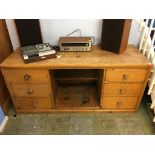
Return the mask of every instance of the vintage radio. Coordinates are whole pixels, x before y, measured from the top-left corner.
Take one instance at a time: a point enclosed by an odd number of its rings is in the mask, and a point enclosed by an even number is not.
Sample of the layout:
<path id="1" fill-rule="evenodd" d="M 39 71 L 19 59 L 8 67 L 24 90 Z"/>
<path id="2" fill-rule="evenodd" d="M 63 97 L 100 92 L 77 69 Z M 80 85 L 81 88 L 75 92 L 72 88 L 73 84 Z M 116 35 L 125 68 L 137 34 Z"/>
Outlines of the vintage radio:
<path id="1" fill-rule="evenodd" d="M 91 46 L 92 42 L 91 37 L 60 37 L 59 44 L 60 42 L 60 51 L 91 51 Z"/>

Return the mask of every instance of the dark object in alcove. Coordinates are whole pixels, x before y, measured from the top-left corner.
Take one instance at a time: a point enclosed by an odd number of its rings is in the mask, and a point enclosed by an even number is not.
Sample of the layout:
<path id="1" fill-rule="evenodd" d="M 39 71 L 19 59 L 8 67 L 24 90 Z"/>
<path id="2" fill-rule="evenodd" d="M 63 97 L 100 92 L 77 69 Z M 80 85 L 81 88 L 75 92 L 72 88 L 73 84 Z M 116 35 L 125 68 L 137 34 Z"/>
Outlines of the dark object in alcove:
<path id="1" fill-rule="evenodd" d="M 41 33 L 39 20 L 37 19 L 15 19 L 15 22 L 19 38 L 21 46 L 23 46 L 34 45 L 43 43 Z"/>

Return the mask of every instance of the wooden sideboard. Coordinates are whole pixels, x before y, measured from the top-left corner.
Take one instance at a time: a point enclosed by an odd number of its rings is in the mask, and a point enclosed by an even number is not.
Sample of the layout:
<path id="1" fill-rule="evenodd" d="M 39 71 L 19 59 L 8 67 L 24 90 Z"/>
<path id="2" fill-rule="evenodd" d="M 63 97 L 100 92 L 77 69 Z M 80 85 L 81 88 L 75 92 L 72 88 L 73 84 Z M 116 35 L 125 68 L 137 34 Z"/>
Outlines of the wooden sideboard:
<path id="1" fill-rule="evenodd" d="M 25 64 L 20 54 L 20 49 L 18 49 L 9 56 L 1 65 L 1 69 L 11 96 L 15 109 L 17 113 L 39 113 L 56 112 L 93 111 L 117 111 L 121 112 L 126 111 L 136 111 L 138 108 L 145 89 L 152 66 L 150 62 L 138 51 L 138 49 L 132 46 L 128 46 L 127 50 L 121 55 L 102 50 L 94 45 L 91 52 L 60 52 L 61 58 L 55 58 L 33 63 Z"/>
<path id="2" fill-rule="evenodd" d="M 12 46 L 8 31 L 6 24 L 4 19 L 0 19 L 0 63 L 2 63 L 8 56 L 12 51 Z M 5 113 L 6 115 L 8 112 L 9 108 L 9 104 L 10 98 L 6 85 L 2 74 L 0 70 L 0 105 Z"/>

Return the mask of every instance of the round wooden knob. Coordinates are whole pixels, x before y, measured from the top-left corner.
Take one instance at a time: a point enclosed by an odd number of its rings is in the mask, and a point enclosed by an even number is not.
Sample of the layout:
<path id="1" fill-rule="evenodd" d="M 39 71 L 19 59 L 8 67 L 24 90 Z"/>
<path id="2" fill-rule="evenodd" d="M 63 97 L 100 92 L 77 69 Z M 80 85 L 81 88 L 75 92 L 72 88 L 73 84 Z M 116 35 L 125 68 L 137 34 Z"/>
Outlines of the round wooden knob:
<path id="1" fill-rule="evenodd" d="M 120 89 L 120 94 L 125 94 L 125 90 L 124 89 Z"/>
<path id="2" fill-rule="evenodd" d="M 32 94 L 34 92 L 32 88 L 31 87 L 28 91 L 28 94 Z"/>
<path id="3" fill-rule="evenodd" d="M 32 107 L 35 108 L 37 107 L 37 102 L 33 101 L 32 102 Z"/>
<path id="4" fill-rule="evenodd" d="M 126 74 L 124 74 L 123 77 L 124 80 L 127 80 L 128 79 L 128 75 Z"/>
<path id="5" fill-rule="evenodd" d="M 122 104 L 122 102 L 118 102 L 116 103 L 117 107 L 120 107 Z"/>
<path id="6" fill-rule="evenodd" d="M 30 79 L 30 75 L 26 74 L 24 76 L 24 80 L 26 81 Z"/>

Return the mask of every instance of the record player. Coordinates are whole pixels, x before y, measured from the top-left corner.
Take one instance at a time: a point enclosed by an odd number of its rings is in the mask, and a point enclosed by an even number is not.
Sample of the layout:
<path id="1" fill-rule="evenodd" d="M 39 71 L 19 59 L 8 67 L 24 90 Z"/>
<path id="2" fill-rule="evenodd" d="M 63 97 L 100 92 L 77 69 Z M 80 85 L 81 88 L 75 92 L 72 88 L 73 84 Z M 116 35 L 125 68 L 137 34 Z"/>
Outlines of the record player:
<path id="1" fill-rule="evenodd" d="M 29 46 L 21 47 L 22 56 L 25 63 L 35 62 L 44 60 L 52 58 L 56 58 L 56 50 L 55 50 L 51 47 L 49 43 L 45 43 L 32 46 L 34 45 Z"/>

